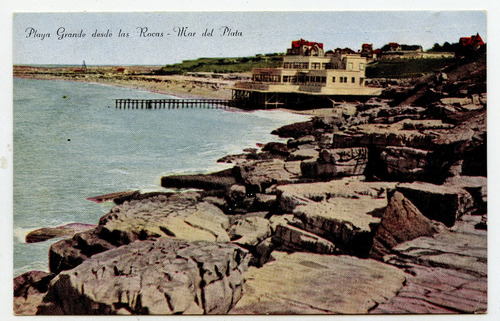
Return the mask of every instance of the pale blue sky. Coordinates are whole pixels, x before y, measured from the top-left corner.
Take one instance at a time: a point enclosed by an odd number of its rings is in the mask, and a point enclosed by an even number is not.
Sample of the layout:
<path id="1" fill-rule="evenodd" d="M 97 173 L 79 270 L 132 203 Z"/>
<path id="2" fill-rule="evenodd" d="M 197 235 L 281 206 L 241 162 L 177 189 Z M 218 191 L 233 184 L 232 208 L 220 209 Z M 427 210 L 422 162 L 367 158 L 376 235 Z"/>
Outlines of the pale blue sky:
<path id="1" fill-rule="evenodd" d="M 253 55 L 259 53 L 284 52 L 292 40 L 301 38 L 324 43 L 327 50 L 339 47 L 349 47 L 356 50 L 364 43 L 373 43 L 376 49 L 389 42 L 408 44 L 419 44 L 428 50 L 434 43 L 457 42 L 460 37 L 480 33 L 486 42 L 486 13 L 482 11 L 418 11 L 346 12 L 197 12 L 131 13 L 23 13 L 14 15 L 13 32 L 13 63 L 18 64 L 80 64 L 84 59 L 88 65 L 101 64 L 142 64 L 163 65 L 201 57 L 232 57 Z M 56 32 L 62 26 L 69 32 L 79 32 L 83 30 L 86 38 L 69 38 L 58 40 Z M 153 32 L 163 32 L 163 38 L 140 38 L 137 27 L 146 27 Z M 224 25 L 243 34 L 239 37 L 219 36 L 219 30 Z M 195 37 L 177 37 L 174 27 L 187 27 L 188 32 L 196 32 Z M 26 28 L 35 28 L 39 34 L 51 33 L 49 38 L 29 37 Z M 92 38 L 92 34 L 97 28 L 100 33 L 109 30 L 114 34 L 109 38 Z M 213 37 L 202 37 L 201 33 L 207 28 L 214 29 Z M 127 39 L 118 37 L 119 29 L 130 35 Z"/>

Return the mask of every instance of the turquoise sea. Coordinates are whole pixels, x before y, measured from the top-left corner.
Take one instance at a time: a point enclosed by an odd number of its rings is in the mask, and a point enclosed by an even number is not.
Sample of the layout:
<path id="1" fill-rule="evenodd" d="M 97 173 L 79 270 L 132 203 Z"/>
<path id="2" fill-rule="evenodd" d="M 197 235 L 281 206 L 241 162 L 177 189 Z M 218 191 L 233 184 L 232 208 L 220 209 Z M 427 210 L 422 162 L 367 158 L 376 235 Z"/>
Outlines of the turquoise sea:
<path id="1" fill-rule="evenodd" d="M 48 270 L 48 251 L 51 244 L 58 240 L 29 244 L 23 242 L 27 233 L 41 227 L 53 227 L 74 222 L 97 224 L 99 218 L 110 210 L 113 203 L 97 203 L 86 200 L 89 196 L 135 189 L 146 191 L 162 190 L 160 183 L 160 176 L 177 173 L 204 173 L 226 168 L 229 166 L 215 163 L 217 159 L 228 154 L 238 153 L 247 148 L 256 147 L 257 142 L 280 141 L 277 137 L 270 134 L 272 130 L 286 124 L 307 119 L 307 117 L 276 111 L 237 112 L 213 109 L 139 110 L 116 110 L 113 103 L 115 98 L 175 98 L 157 93 L 95 84 L 61 81 L 14 79 L 14 276 L 30 270 Z"/>

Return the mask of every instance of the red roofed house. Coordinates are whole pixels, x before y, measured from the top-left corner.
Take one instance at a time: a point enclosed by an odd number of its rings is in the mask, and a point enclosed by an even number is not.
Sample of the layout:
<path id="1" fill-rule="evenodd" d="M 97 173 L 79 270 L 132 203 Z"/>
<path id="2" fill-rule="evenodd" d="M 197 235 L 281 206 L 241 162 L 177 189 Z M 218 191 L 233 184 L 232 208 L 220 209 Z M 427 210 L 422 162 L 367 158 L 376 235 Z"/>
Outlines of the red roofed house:
<path id="1" fill-rule="evenodd" d="M 474 37 L 474 35 L 470 37 L 461 37 L 459 42 L 462 47 L 471 49 L 476 50 L 480 48 L 485 45 L 485 44 L 479 34 L 477 33 Z"/>
<path id="2" fill-rule="evenodd" d="M 398 51 L 402 51 L 402 46 L 399 44 L 394 42 L 390 42 L 392 43 L 389 43 L 389 51 L 393 52 Z"/>
<path id="3" fill-rule="evenodd" d="M 287 55 L 292 55 L 313 56 L 323 56 L 324 54 L 323 47 L 323 43 L 313 42 L 307 41 L 303 39 L 301 39 L 296 41 L 292 41 L 292 47 L 288 49 L 287 50 Z"/>

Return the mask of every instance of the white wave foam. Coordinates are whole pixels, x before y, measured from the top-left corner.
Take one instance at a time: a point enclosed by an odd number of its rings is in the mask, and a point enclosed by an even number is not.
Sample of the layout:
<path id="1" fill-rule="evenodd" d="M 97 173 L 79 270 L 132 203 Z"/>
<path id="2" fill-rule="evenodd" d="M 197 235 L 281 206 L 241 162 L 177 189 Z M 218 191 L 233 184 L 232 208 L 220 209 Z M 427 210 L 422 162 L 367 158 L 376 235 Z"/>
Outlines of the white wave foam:
<path id="1" fill-rule="evenodd" d="M 15 227 L 13 230 L 13 235 L 15 240 L 20 243 L 25 243 L 25 237 L 31 232 L 37 229 L 36 227 L 27 228 Z"/>
<path id="2" fill-rule="evenodd" d="M 288 112 L 275 110 L 257 110 L 253 112 L 252 111 L 252 115 L 262 118 L 270 119 L 279 121 L 283 121 L 291 123 L 305 121 L 311 119 L 311 116 L 305 115 L 296 114 Z"/>

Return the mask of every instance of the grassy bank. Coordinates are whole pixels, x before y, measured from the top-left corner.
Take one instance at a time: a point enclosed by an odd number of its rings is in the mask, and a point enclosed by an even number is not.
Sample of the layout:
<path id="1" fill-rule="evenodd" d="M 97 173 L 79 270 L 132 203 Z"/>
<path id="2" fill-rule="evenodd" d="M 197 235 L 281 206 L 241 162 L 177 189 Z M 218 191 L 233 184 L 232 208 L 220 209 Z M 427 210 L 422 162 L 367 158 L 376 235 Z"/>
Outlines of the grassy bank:
<path id="1" fill-rule="evenodd" d="M 255 68 L 271 68 L 280 67 L 282 60 L 282 54 L 272 53 L 274 54 L 259 55 L 248 57 L 222 58 L 201 58 L 194 60 L 186 60 L 181 63 L 169 65 L 166 65 L 156 72 L 158 74 L 163 75 L 184 74 L 188 72 L 204 72 L 227 73 L 235 73 L 250 72 Z"/>
<path id="2" fill-rule="evenodd" d="M 386 61 L 379 61 L 369 64 L 366 69 L 366 78 L 404 78 L 417 76 L 421 76 L 427 73 L 434 72 L 440 69 L 448 66 L 452 64 L 456 61 L 454 58 L 438 58 L 434 59 L 413 59 Z"/>

